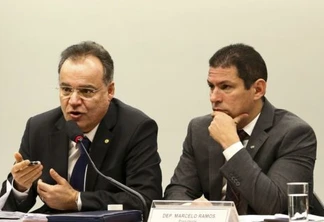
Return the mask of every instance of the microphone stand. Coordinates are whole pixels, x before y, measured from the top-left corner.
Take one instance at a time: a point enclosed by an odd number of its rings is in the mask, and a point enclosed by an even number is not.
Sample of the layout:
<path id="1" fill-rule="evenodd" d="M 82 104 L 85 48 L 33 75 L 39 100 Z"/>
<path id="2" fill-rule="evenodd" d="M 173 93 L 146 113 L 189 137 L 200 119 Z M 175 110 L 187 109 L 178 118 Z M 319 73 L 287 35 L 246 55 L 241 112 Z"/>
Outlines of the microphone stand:
<path id="1" fill-rule="evenodd" d="M 82 141 L 82 139 L 84 138 L 80 137 L 76 139 L 78 143 L 79 143 L 86 154 L 88 158 L 88 159 L 95 170 L 98 174 L 106 179 L 111 183 L 116 186 L 120 189 L 137 197 L 141 202 L 143 209 L 143 213 L 144 221 L 148 220 L 148 216 L 147 205 L 145 200 L 142 195 L 138 192 L 130 188 L 116 180 L 110 177 L 105 175 L 98 170 L 96 166 L 92 160 L 85 147 Z"/>

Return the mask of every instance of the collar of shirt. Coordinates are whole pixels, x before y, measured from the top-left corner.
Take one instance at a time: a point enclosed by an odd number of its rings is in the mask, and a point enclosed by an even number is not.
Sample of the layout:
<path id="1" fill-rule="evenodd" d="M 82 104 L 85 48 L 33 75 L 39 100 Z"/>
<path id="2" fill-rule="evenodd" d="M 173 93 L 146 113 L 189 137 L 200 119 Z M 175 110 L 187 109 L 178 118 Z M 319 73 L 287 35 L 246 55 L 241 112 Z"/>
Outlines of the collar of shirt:
<path id="1" fill-rule="evenodd" d="M 99 124 L 97 126 L 93 128 L 90 132 L 84 134 L 92 143 L 93 140 L 95 135 L 98 128 Z"/>
<path id="2" fill-rule="evenodd" d="M 251 135 L 253 130 L 260 115 L 260 112 L 250 123 L 246 125 L 243 129 L 250 137 Z"/>

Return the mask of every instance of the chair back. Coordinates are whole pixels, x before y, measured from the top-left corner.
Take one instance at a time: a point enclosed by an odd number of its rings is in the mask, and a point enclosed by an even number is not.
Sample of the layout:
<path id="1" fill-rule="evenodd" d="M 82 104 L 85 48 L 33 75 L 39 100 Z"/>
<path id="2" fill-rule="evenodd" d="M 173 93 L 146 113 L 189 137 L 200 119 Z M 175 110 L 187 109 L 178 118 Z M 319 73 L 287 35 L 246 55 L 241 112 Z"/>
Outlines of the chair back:
<path id="1" fill-rule="evenodd" d="M 319 216 L 324 216 L 324 207 L 323 203 L 320 199 L 315 192 L 313 192 L 312 205 L 310 207 L 310 214 L 311 214 Z"/>

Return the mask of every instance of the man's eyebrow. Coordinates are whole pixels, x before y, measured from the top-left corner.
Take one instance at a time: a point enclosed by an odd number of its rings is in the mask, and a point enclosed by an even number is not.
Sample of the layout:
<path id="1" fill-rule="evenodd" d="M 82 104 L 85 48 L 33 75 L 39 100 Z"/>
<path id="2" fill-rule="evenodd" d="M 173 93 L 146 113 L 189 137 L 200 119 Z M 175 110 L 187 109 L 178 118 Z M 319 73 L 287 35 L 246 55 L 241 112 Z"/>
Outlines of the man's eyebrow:
<path id="1" fill-rule="evenodd" d="M 214 84 L 207 80 L 207 84 L 210 85 L 214 86 L 215 85 L 230 84 L 232 84 L 232 82 L 228 80 L 224 80 L 216 83 L 217 84 Z"/>
<path id="2" fill-rule="evenodd" d="M 96 89 L 96 87 L 92 85 L 82 85 L 76 88 L 87 88 Z M 70 84 L 64 83 L 60 83 L 60 86 L 72 87 Z"/>
<path id="3" fill-rule="evenodd" d="M 61 86 L 71 86 L 69 84 L 63 82 L 63 83 L 58 84 Z"/>
<path id="4" fill-rule="evenodd" d="M 215 85 L 213 83 L 208 80 L 207 79 L 207 84 L 210 85 Z"/>
<path id="5" fill-rule="evenodd" d="M 83 85 L 78 87 L 79 88 L 87 88 L 96 89 L 96 87 L 92 85 Z"/>

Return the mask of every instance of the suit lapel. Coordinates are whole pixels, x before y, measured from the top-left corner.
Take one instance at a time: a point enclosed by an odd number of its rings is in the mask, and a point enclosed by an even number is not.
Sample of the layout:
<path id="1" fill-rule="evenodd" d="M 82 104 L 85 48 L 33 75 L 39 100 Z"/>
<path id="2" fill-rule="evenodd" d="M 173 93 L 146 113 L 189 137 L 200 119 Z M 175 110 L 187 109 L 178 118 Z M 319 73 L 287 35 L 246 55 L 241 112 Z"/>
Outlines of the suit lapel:
<path id="1" fill-rule="evenodd" d="M 260 148 L 264 143 L 267 140 L 268 136 L 267 130 L 272 127 L 274 116 L 275 109 L 265 97 L 264 100 L 264 104 L 258 120 L 252 132 L 252 134 L 250 138 L 246 147 L 247 150 L 250 154 L 253 159 Z"/>
<path id="2" fill-rule="evenodd" d="M 246 150 L 248 151 L 252 158 L 254 158 L 254 157 L 260 148 L 267 139 L 268 138 L 268 134 L 264 132 L 259 132 L 254 135 L 252 134 L 250 139 L 247 145 L 246 146 Z"/>
<path id="3" fill-rule="evenodd" d="M 57 131 L 54 132 L 50 134 L 50 139 L 49 143 L 50 149 L 50 154 L 49 154 L 52 164 L 53 165 L 48 167 L 51 168 L 55 169 L 58 173 L 60 175 L 66 179 L 67 179 L 68 170 L 68 161 L 69 145 L 70 141 L 65 130 L 65 120 L 62 115 L 62 117 L 56 122 Z"/>
<path id="4" fill-rule="evenodd" d="M 93 141 L 90 148 L 90 155 L 98 170 L 100 170 L 104 160 L 106 156 L 110 146 L 110 142 L 114 135 L 112 132 L 112 130 L 116 124 L 117 120 L 117 108 L 115 103 L 115 99 L 113 99 L 110 104 L 107 113 L 104 118 L 99 125 L 98 129 L 96 133 Z M 98 174 L 92 166 L 88 166 L 86 184 L 86 190 L 93 190 L 97 180 Z"/>

